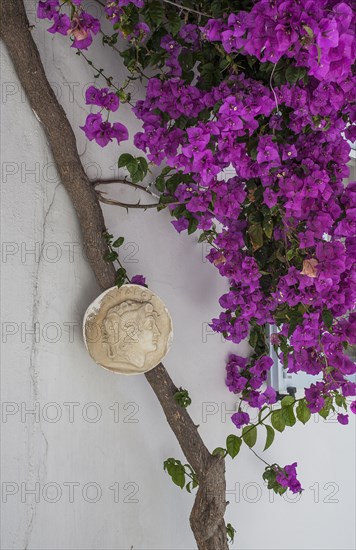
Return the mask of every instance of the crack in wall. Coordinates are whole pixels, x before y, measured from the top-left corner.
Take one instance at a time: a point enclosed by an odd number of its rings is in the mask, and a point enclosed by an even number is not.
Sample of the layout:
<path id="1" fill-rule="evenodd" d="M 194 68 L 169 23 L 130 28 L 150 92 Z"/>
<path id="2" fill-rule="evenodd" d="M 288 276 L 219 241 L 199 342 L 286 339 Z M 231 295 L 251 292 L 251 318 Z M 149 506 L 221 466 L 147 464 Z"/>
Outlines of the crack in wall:
<path id="1" fill-rule="evenodd" d="M 40 412 L 37 423 L 35 415 L 31 415 L 31 423 L 28 436 L 28 448 L 29 464 L 27 483 L 31 486 L 45 478 L 47 470 L 47 460 L 49 444 L 41 422 Z M 32 310 L 31 326 L 36 328 L 39 317 L 40 305 L 39 282 L 42 264 L 42 259 L 46 238 L 47 221 L 55 200 L 57 190 L 61 183 L 58 183 L 54 189 L 51 201 L 44 213 L 42 225 L 42 237 L 40 247 L 40 253 L 36 269 L 34 275 L 34 280 Z M 37 364 L 39 349 L 36 330 L 32 337 L 32 343 L 30 353 L 30 364 L 29 371 L 31 382 L 32 404 L 35 408 L 35 403 L 39 401 L 39 373 Z M 22 547 L 27 550 L 29 545 L 32 532 L 38 504 L 36 497 L 28 504 L 27 511 L 27 523 L 24 535 L 24 542 Z M 41 443 L 40 439 L 42 439 L 43 453 L 39 452 Z M 37 449 L 38 455 L 34 456 Z"/>

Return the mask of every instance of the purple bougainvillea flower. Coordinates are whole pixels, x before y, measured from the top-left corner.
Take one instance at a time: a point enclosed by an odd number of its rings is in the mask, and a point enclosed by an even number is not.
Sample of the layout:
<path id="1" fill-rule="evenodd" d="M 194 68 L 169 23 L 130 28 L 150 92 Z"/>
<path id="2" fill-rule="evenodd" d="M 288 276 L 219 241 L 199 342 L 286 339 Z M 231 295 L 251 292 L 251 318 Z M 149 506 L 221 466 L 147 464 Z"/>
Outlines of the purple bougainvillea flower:
<path id="1" fill-rule="evenodd" d="M 117 3 L 119 7 L 124 7 L 130 5 L 128 4 L 132 4 L 139 8 L 142 8 L 144 5 L 144 0 L 114 0 L 113 4 L 114 3 Z M 107 0 L 107 2 L 109 5 L 111 1 L 112 3 L 112 0 Z"/>
<path id="2" fill-rule="evenodd" d="M 293 493 L 299 493 L 303 491 L 300 483 L 297 479 L 297 475 L 296 471 L 297 463 L 292 463 L 294 464 L 283 466 L 285 467 L 279 470 L 276 476 L 276 481 L 283 487 L 289 488 Z"/>
<path id="3" fill-rule="evenodd" d="M 98 114 L 92 114 L 88 115 L 85 125 L 81 128 L 85 133 L 87 137 L 90 141 L 95 140 L 101 147 L 105 147 L 110 142 L 114 139 L 117 139 L 118 143 L 128 139 L 128 132 L 126 127 L 120 123 L 117 122 L 111 125 L 109 122 L 104 122 L 100 113 Z"/>
<path id="4" fill-rule="evenodd" d="M 102 116 L 99 112 L 99 114 L 91 114 L 87 116 L 86 122 L 84 126 L 80 128 L 85 132 L 86 136 L 89 140 L 93 140 L 95 137 L 97 131 L 99 131 L 101 123 L 102 123 Z"/>
<path id="5" fill-rule="evenodd" d="M 52 20 L 57 13 L 58 13 L 59 1 L 60 0 L 47 0 L 45 1 L 39 1 L 37 9 L 37 16 L 41 19 L 47 19 Z"/>
<path id="6" fill-rule="evenodd" d="M 343 425 L 347 425 L 349 422 L 349 416 L 346 414 L 339 413 L 337 416 L 337 419 L 339 423 Z"/>
<path id="7" fill-rule="evenodd" d="M 142 275 L 136 275 L 131 278 L 131 283 L 134 284 L 145 286 L 146 284 L 146 280 L 144 276 Z"/>
<path id="8" fill-rule="evenodd" d="M 171 222 L 172 224 L 179 233 L 180 233 L 185 230 L 188 229 L 189 223 L 188 219 L 182 217 L 181 219 L 175 220 Z"/>
<path id="9" fill-rule="evenodd" d="M 319 47 L 328 50 L 326 49 L 332 48 L 337 46 L 339 41 L 339 37 L 338 26 L 336 20 L 332 19 L 333 20 L 327 19 L 322 19 L 318 25 L 319 29 L 316 36 L 316 41 Z"/>
<path id="10" fill-rule="evenodd" d="M 262 136 L 259 141 L 257 149 L 257 163 L 261 163 L 265 162 L 270 163 L 274 161 L 279 161 L 280 159 L 277 145 L 273 141 L 272 136 Z"/>
<path id="11" fill-rule="evenodd" d="M 112 124 L 111 137 L 117 140 L 118 144 L 122 141 L 128 140 L 128 136 L 129 137 L 127 128 L 122 124 L 118 122 L 116 122 Z"/>
<path id="12" fill-rule="evenodd" d="M 116 112 L 118 110 L 119 106 L 119 97 L 114 93 L 109 93 L 107 94 L 106 94 L 105 98 L 102 99 L 103 107 L 112 112 Z"/>
<path id="13" fill-rule="evenodd" d="M 356 383 L 351 382 L 347 382 L 342 385 L 342 392 L 343 396 L 347 397 L 356 395 Z"/>
<path id="14" fill-rule="evenodd" d="M 239 429 L 243 426 L 249 423 L 250 419 L 249 414 L 244 412 L 237 412 L 232 415 L 231 419 L 235 426 Z"/>
<path id="15" fill-rule="evenodd" d="M 99 89 L 94 86 L 90 86 L 86 91 L 85 98 L 86 96 L 86 104 L 90 104 L 102 106 L 99 102 Z"/>
<path id="16" fill-rule="evenodd" d="M 356 414 L 356 400 L 355 400 L 351 403 L 350 408 L 351 412 L 354 414 Z"/>
<path id="17" fill-rule="evenodd" d="M 84 12 L 79 12 L 81 13 L 76 13 L 72 20 L 70 29 L 69 34 L 74 38 L 72 46 L 79 49 L 87 49 L 91 44 L 93 39 L 92 34 L 96 35 L 100 30 L 100 24 L 99 20 L 95 18 L 88 13 Z"/>
<path id="18" fill-rule="evenodd" d="M 54 21 L 53 25 L 49 28 L 47 30 L 51 33 L 58 33 L 63 35 L 67 35 L 71 27 L 71 23 L 70 19 L 66 14 L 62 14 L 56 13 L 53 17 L 53 21 Z"/>
<path id="19" fill-rule="evenodd" d="M 135 25 L 135 26 L 132 32 L 127 36 L 127 40 L 131 40 L 137 38 L 141 39 L 142 41 L 150 32 L 150 27 L 144 22 L 140 22 Z"/>
<path id="20" fill-rule="evenodd" d="M 86 91 L 86 104 L 92 104 L 106 109 L 113 112 L 117 111 L 119 104 L 119 99 L 117 95 L 113 92 L 109 92 L 109 88 L 103 88 L 99 89 L 94 86 L 90 86 Z"/>
<path id="21" fill-rule="evenodd" d="M 307 402 L 307 405 L 311 412 L 314 413 L 319 412 L 323 407 L 325 403 L 325 400 L 322 394 L 324 390 L 324 384 L 317 382 L 316 384 L 312 384 L 309 389 L 305 389 L 305 394 Z"/>
<path id="22" fill-rule="evenodd" d="M 199 36 L 198 32 L 199 30 L 197 25 L 193 24 L 186 24 L 181 27 L 181 28 L 179 32 L 179 36 L 184 40 L 189 43 L 194 43 L 198 40 Z"/>
<path id="23" fill-rule="evenodd" d="M 267 387 L 267 388 L 263 393 L 262 392 L 258 398 L 257 404 L 258 408 L 262 408 L 263 405 L 267 403 L 268 404 L 273 404 L 277 402 L 277 393 L 275 389 L 271 387 Z"/>
<path id="24" fill-rule="evenodd" d="M 218 20 L 212 19 L 210 19 L 205 27 L 201 27 L 200 29 L 209 41 L 217 41 L 221 39 L 221 32 L 223 27 L 222 23 Z"/>
<path id="25" fill-rule="evenodd" d="M 256 0 L 247 12 L 225 13 L 221 19 L 210 18 L 204 28 L 189 23 L 182 26 L 175 36 L 163 33 L 159 38 L 164 64 L 160 68 L 163 75 L 148 79 L 145 96 L 136 102 L 133 112 L 142 125 L 133 140 L 136 147 L 144 152 L 150 162 L 173 169 L 166 174 L 173 200 L 169 207 L 175 228 L 179 233 L 195 223 L 211 247 L 206 257 L 225 279 L 229 290 L 218 300 L 222 309 L 209 325 L 231 342 L 238 343 L 250 334 L 252 343 L 264 326 L 284 317 L 272 342 L 291 373 L 303 372 L 324 377 L 305 390 L 307 405 L 312 413 L 319 412 L 335 391 L 345 397 L 355 396 L 356 386 L 346 378 L 356 372 L 356 366 L 344 352 L 344 346 L 356 343 L 356 314 L 349 314 L 356 301 L 356 181 L 344 186 L 344 179 L 349 177 L 349 143 L 356 137 L 354 94 L 356 80 L 350 69 L 355 55 L 354 19 L 350 0 L 312 3 L 307 0 L 301 2 Z M 265 385 L 272 360 L 256 345 L 253 359 L 230 355 L 226 367 L 226 386 L 251 407 L 261 408 L 276 401 L 275 391 Z M 73 47 L 86 49 L 100 29 L 99 22 L 82 10 L 80 0 L 59 5 L 57 0 L 41 0 L 38 7 L 39 17 L 51 19 L 50 31 L 72 36 Z M 189 81 L 184 61 L 205 42 L 217 45 L 216 51 L 239 52 L 239 71 L 234 70 L 232 62 L 217 69 L 222 77 L 207 83 L 202 64 L 194 67 L 194 79 Z M 109 122 L 101 112 L 89 115 L 82 129 L 89 140 L 94 140 L 102 147 L 116 139 L 119 143 L 129 137 L 123 124 Z M 119 106 L 119 99 L 112 89 L 90 86 L 86 93 L 86 103 L 115 113 Z M 128 5 L 143 7 L 143 0 L 106 0 L 105 13 L 112 23 L 119 23 Z M 277 471 L 281 485 L 297 492 L 301 489 L 296 477 L 295 463 Z M 126 39 L 144 38 L 151 30 L 141 20 Z M 278 85 L 279 66 L 274 65 L 281 58 L 287 83 Z M 235 418 L 238 426 L 244 426 L 245 413 L 239 412 Z M 254 77 L 259 69 L 273 70 L 259 79 Z M 339 415 L 339 422 L 346 423 L 347 415 Z M 170 178 L 178 175 L 177 186 Z"/>
<path id="26" fill-rule="evenodd" d="M 93 138 L 101 147 L 105 147 L 111 140 L 112 142 L 112 127 L 110 123 L 108 122 L 101 122 L 100 125 L 95 131 Z"/>

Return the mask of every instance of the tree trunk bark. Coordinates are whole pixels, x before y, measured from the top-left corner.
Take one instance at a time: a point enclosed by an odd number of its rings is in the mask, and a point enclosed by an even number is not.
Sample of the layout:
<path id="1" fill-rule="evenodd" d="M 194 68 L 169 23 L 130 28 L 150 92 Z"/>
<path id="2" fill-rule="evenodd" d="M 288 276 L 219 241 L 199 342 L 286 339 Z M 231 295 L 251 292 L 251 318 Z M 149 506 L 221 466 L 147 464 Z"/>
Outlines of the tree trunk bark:
<path id="1" fill-rule="evenodd" d="M 33 111 L 43 127 L 62 182 L 72 201 L 80 223 L 86 253 L 100 288 L 105 289 L 115 285 L 115 269 L 112 263 L 108 263 L 103 259 L 108 247 L 102 235 L 106 228 L 97 196 L 84 171 L 77 150 L 75 136 L 64 112 L 47 80 L 37 47 L 32 37 L 30 27 L 22 0 L 1 0 L 0 36 L 4 42 L 17 73 L 20 82 L 26 93 Z M 223 458 L 212 456 L 205 446 L 194 423 L 185 409 L 179 406 L 173 397 L 177 389 L 163 365 L 161 364 L 145 375 L 162 406 L 168 422 L 176 437 L 187 460 L 195 471 L 199 480 L 199 487 L 190 518 L 190 522 L 199 550 L 228 550 L 224 516 L 226 505 L 225 463 Z"/>

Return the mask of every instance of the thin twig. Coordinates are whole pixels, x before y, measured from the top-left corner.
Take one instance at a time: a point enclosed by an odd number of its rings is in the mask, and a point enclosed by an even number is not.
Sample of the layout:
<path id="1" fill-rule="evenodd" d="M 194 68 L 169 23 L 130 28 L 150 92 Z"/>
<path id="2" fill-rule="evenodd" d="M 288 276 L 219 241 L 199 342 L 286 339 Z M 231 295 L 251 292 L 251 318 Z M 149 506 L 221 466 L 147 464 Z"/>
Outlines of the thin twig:
<path id="1" fill-rule="evenodd" d="M 250 450 L 254 453 L 257 458 L 263 462 L 268 466 L 269 466 L 271 465 L 267 462 L 256 453 L 253 449 L 249 447 Z"/>
<path id="2" fill-rule="evenodd" d="M 272 71 L 270 76 L 269 85 L 272 92 L 273 93 L 276 105 L 276 114 L 279 115 L 281 114 L 279 110 L 279 106 L 277 96 L 273 87 L 273 79 L 274 73 L 278 63 L 278 60 L 277 63 L 275 63 Z"/>
<path id="3" fill-rule="evenodd" d="M 163 0 L 163 2 L 174 6 L 180 9 L 180 10 L 184 10 L 189 12 L 194 13 L 201 16 L 209 18 L 212 18 L 212 15 L 207 14 L 203 12 L 196 10 L 192 8 L 187 7 L 176 3 L 171 0 Z"/>
<path id="4" fill-rule="evenodd" d="M 114 45 L 116 44 L 113 44 L 105 42 L 106 45 L 108 45 L 114 50 L 118 53 L 120 53 L 120 50 Z M 100 34 L 104 37 L 108 37 L 107 33 L 106 35 L 102 30 L 100 30 Z"/>
<path id="5" fill-rule="evenodd" d="M 103 192 L 97 191 L 96 192 L 98 195 L 99 201 L 108 204 L 122 207 L 128 209 L 142 209 L 155 208 L 161 205 L 159 204 L 161 203 L 148 204 L 144 205 L 139 203 L 135 204 L 124 203 L 122 202 L 111 199 L 107 199 L 103 196 Z"/>
<path id="6" fill-rule="evenodd" d="M 77 50 L 77 54 L 83 57 L 88 64 L 95 71 L 103 78 L 104 78 L 108 86 L 112 87 L 118 92 L 121 90 L 112 82 L 113 81 L 113 77 L 107 77 L 104 73 L 102 69 L 98 69 L 93 63 L 91 60 L 89 60 L 82 50 L 78 49 Z"/>
<path id="7" fill-rule="evenodd" d="M 198 15 L 210 18 L 214 17 L 213 16 L 197 10 L 184 6 L 172 1 L 173 0 L 163 0 L 164 3 L 167 3 L 174 6 L 178 8 L 182 11 L 182 10 L 197 14 Z M 105 8 L 106 6 L 107 5 L 100 1 L 102 0 L 94 0 L 100 5 Z"/>
<path id="8" fill-rule="evenodd" d="M 154 198 L 159 198 L 159 196 L 154 193 L 149 189 L 150 185 L 146 187 L 136 184 L 130 181 L 125 178 L 122 179 L 118 178 L 110 178 L 108 179 L 100 179 L 92 181 L 91 182 L 94 188 L 100 185 L 110 184 L 114 184 L 117 183 L 126 185 L 147 193 L 151 196 L 156 197 Z"/>

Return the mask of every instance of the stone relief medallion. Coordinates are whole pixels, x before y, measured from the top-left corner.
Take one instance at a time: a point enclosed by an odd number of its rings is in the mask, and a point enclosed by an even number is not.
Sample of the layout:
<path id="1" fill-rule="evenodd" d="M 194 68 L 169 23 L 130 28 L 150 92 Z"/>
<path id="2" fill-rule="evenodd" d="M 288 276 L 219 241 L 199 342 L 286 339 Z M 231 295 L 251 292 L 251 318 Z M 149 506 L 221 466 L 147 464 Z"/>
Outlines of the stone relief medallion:
<path id="1" fill-rule="evenodd" d="M 96 363 L 105 368 L 121 374 L 138 374 L 146 372 L 156 367 L 168 352 L 172 342 L 173 334 L 172 319 L 163 301 L 150 290 L 142 286 L 133 284 L 127 284 L 120 287 L 113 287 L 103 292 L 88 308 L 83 319 L 83 336 L 87 350 Z"/>

